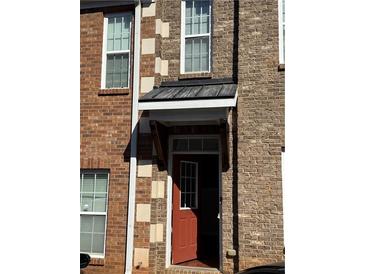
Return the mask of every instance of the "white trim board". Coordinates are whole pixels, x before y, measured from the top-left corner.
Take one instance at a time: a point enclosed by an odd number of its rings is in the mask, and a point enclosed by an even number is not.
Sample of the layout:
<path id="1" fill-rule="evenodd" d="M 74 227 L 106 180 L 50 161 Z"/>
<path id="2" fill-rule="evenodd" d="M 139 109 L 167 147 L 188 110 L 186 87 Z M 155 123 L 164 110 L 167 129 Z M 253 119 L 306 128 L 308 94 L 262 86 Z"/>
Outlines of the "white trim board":
<path id="1" fill-rule="evenodd" d="M 157 110 L 180 109 L 191 109 L 210 108 L 233 107 L 235 107 L 237 102 L 237 91 L 234 98 L 216 99 L 189 100 L 179 100 L 169 101 L 147 102 L 138 102 L 138 110 Z"/>

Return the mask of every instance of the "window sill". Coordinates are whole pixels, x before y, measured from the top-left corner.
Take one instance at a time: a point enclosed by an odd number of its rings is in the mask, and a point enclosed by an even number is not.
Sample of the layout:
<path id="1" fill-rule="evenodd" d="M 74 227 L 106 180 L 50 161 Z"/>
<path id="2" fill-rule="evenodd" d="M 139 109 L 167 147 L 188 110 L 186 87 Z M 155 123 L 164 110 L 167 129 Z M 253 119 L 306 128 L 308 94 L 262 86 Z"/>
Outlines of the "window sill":
<path id="1" fill-rule="evenodd" d="M 279 64 L 278 67 L 278 71 L 285 71 L 285 64 Z"/>
<path id="2" fill-rule="evenodd" d="M 104 266 L 105 262 L 105 259 L 103 258 L 91 257 L 91 259 L 89 263 L 89 265 L 98 266 Z"/>
<path id="3" fill-rule="evenodd" d="M 112 88 L 108 89 L 100 89 L 98 93 L 99 96 L 114 95 L 128 95 L 130 92 L 130 88 Z"/>
<path id="4" fill-rule="evenodd" d="M 203 79 L 212 78 L 213 74 L 210 72 L 203 72 L 199 73 L 200 72 L 196 73 L 188 73 L 180 74 L 178 78 L 179 80 L 192 79 Z"/>

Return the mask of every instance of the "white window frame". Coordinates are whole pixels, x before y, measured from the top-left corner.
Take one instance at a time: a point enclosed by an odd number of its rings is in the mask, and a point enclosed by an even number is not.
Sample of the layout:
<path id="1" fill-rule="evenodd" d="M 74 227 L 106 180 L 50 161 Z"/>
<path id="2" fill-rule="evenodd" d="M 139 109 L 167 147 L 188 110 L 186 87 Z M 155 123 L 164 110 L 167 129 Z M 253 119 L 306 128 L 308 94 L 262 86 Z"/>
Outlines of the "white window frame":
<path id="1" fill-rule="evenodd" d="M 108 22 L 109 18 L 114 17 L 129 15 L 132 16 L 132 12 L 124 12 L 120 13 L 116 13 L 106 14 L 104 15 L 103 36 L 102 58 L 102 67 L 101 72 L 102 70 L 101 81 L 101 89 L 129 89 L 130 85 L 130 79 L 131 57 L 132 35 L 132 23 L 133 17 L 131 17 L 130 26 L 129 25 L 130 31 L 130 41 L 129 50 L 127 50 L 107 51 L 107 44 L 108 26 Z M 125 54 L 128 53 L 128 69 L 127 86 L 125 87 L 117 87 L 107 88 L 106 85 L 106 70 L 107 54 Z"/>
<path id="2" fill-rule="evenodd" d="M 279 30 L 279 64 L 285 64 L 285 44 L 284 35 L 285 23 L 283 20 L 283 1 L 286 1 L 284 0 L 278 0 L 278 12 Z"/>
<path id="3" fill-rule="evenodd" d="M 181 185 L 181 177 L 182 179 L 181 170 L 181 163 L 186 163 L 195 165 L 196 169 L 195 180 L 195 207 L 182 207 L 181 204 L 182 195 L 181 186 L 180 187 L 180 199 L 179 203 L 180 207 L 180 210 L 185 210 L 198 209 L 198 182 L 199 184 L 198 175 L 199 170 L 198 162 L 195 162 L 182 160 L 181 162 L 180 160 L 180 182 L 179 182 Z M 189 194 L 193 193 L 190 190 Z M 184 193 L 186 193 L 185 191 Z"/>
<path id="4" fill-rule="evenodd" d="M 180 74 L 185 74 L 208 73 L 211 72 L 211 36 L 212 30 L 211 32 L 212 4 L 212 0 L 209 0 L 209 33 L 205 34 L 198 34 L 186 35 L 185 32 L 185 18 L 186 4 L 186 0 L 182 0 L 181 3 L 181 42 L 180 49 L 181 47 L 180 58 Z M 209 42 L 208 63 L 208 70 L 206 71 L 199 71 L 185 72 L 185 44 L 186 38 L 197 38 L 200 37 L 209 37 Z"/>
<path id="5" fill-rule="evenodd" d="M 105 216 L 104 235 L 104 243 L 103 254 L 91 253 L 86 253 L 89 254 L 91 258 L 105 258 L 106 240 L 107 223 L 108 209 L 109 186 L 109 184 L 110 175 L 109 171 L 101 170 L 81 170 L 80 172 L 82 175 L 82 184 L 83 182 L 83 178 L 85 174 L 94 174 L 96 179 L 96 174 L 107 174 L 108 176 L 107 182 L 106 199 L 106 208 L 105 212 L 85 212 L 80 210 L 80 218 L 82 215 L 87 216 L 85 215 L 94 216 Z M 81 224 L 81 219 L 80 221 L 80 226 Z M 80 248 L 80 253 L 81 251 L 81 246 Z"/>

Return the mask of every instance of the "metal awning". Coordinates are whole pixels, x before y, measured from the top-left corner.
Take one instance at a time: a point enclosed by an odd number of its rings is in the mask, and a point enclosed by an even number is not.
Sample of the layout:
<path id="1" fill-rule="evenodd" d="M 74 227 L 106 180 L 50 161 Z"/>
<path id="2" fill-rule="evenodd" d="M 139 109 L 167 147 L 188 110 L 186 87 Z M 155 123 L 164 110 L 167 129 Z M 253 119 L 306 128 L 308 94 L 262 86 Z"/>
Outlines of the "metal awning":
<path id="1" fill-rule="evenodd" d="M 139 99 L 139 110 L 153 110 L 176 109 L 210 108 L 235 107 L 237 100 L 237 84 L 234 83 L 232 79 L 205 79 L 203 80 L 183 80 L 172 82 L 163 82 L 159 87 L 155 87 L 149 92 Z"/>

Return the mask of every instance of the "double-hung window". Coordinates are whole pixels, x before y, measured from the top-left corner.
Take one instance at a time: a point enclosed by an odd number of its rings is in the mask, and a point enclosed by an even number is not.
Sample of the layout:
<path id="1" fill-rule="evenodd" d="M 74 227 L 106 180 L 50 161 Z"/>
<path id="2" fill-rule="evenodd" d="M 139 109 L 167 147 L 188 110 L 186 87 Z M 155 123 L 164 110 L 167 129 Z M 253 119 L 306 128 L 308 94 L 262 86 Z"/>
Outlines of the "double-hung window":
<path id="1" fill-rule="evenodd" d="M 119 14 L 107 15 L 104 19 L 104 31 L 103 54 L 102 81 L 102 88 L 128 88 L 129 86 L 130 53 L 131 41 L 131 27 L 132 15 L 129 13 L 123 13 Z"/>
<path id="2" fill-rule="evenodd" d="M 181 72 L 183 73 L 210 72 L 211 62 L 210 54 L 211 50 L 211 0 L 183 0 L 182 4 L 181 45 Z"/>
<path id="3" fill-rule="evenodd" d="M 94 257 L 103 257 L 105 253 L 105 241 L 106 227 L 107 209 L 108 189 L 109 173 L 106 171 L 81 171 L 80 176 L 80 252 L 87 253 Z"/>
<path id="4" fill-rule="evenodd" d="M 285 64 L 285 0 L 278 0 L 279 2 L 278 6 L 279 8 L 279 52 L 279 63 L 281 64 Z"/>

